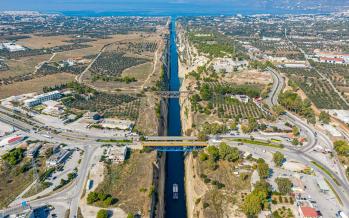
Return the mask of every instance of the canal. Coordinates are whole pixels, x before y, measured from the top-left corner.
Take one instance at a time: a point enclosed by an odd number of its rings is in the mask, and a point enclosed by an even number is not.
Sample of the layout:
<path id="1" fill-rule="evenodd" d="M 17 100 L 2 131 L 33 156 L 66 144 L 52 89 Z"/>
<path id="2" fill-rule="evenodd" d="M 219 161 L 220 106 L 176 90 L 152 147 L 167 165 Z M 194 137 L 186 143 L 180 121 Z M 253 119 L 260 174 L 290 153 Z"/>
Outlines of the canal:
<path id="1" fill-rule="evenodd" d="M 186 203 L 184 185 L 184 152 L 167 152 L 166 157 L 166 171 L 165 194 L 165 218 L 186 218 Z M 178 57 L 176 45 L 176 41 L 175 18 L 173 17 L 171 18 L 170 41 L 170 72 L 169 91 L 178 91 L 180 87 L 180 82 L 178 76 Z M 170 98 L 168 108 L 168 136 L 180 136 L 181 134 L 180 110 L 179 99 L 175 98 Z M 173 196 L 172 190 L 173 184 L 178 184 L 178 194 L 179 198 L 175 200 Z"/>

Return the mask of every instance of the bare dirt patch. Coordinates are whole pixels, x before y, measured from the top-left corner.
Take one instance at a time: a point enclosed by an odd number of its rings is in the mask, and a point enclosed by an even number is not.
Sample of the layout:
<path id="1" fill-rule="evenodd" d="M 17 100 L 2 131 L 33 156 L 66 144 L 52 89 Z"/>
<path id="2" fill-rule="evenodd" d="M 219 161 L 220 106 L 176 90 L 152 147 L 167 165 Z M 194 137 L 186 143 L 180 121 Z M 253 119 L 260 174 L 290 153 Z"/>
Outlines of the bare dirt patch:
<path id="1" fill-rule="evenodd" d="M 51 57 L 51 53 L 46 55 L 41 55 L 29 57 L 21 58 L 17 60 L 7 60 L 6 63 L 9 67 L 9 70 L 0 72 L 0 79 L 22 75 L 33 73 L 35 70 L 35 66 L 36 66 L 40 63 L 47 60 Z"/>
<path id="2" fill-rule="evenodd" d="M 15 42 L 23 46 L 33 49 L 50 48 L 52 47 L 64 45 L 69 44 L 68 42 L 64 42 L 73 38 L 70 38 L 72 37 L 68 35 L 50 36 L 44 36 L 30 35 L 31 38 L 27 38 L 18 40 L 19 41 Z"/>
<path id="3" fill-rule="evenodd" d="M 262 72 L 257 70 L 242 70 L 244 71 L 230 73 L 226 74 L 226 76 L 222 79 L 225 81 L 229 82 L 233 82 L 237 84 L 254 83 L 263 84 L 265 85 L 272 82 L 272 78 L 270 73 L 266 72 Z"/>
<path id="4" fill-rule="evenodd" d="M 63 84 L 74 80 L 75 76 L 75 75 L 67 73 L 58 73 L 56 74 L 50 75 L 29 80 L 8 85 L 2 86 L 0 86 L 0 99 L 15 95 L 18 95 L 26 93 L 35 92 L 42 92 L 43 87 L 48 86 L 48 87 Z"/>

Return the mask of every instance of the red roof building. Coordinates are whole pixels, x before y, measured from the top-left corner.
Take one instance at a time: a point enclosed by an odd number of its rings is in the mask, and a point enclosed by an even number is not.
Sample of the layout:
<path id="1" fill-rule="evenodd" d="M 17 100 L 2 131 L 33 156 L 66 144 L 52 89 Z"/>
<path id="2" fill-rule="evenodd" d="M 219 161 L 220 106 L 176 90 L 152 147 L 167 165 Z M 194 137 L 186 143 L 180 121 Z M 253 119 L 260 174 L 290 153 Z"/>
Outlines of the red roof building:
<path id="1" fill-rule="evenodd" d="M 343 58 L 336 58 L 324 57 L 320 57 L 320 62 L 327 63 L 338 63 L 342 64 L 346 62 L 345 61 Z"/>
<path id="2" fill-rule="evenodd" d="M 21 136 L 17 136 L 12 138 L 11 137 L 8 141 L 8 144 L 11 144 L 19 142 L 23 140 L 24 138 Z"/>
<path id="3" fill-rule="evenodd" d="M 318 213 L 314 208 L 310 207 L 300 207 L 300 216 L 303 218 L 316 218 L 320 217 L 318 215 Z"/>

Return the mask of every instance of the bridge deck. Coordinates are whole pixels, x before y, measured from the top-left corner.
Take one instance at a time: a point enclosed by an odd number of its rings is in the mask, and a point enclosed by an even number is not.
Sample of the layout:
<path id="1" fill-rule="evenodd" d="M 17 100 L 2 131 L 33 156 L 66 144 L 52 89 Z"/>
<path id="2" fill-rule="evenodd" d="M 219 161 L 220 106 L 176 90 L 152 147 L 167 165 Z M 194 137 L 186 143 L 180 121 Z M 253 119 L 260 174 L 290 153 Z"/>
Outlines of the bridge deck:
<path id="1" fill-rule="evenodd" d="M 206 147 L 208 146 L 207 142 L 199 141 L 186 141 L 188 142 L 182 141 L 149 141 L 145 142 L 142 142 L 143 147 Z"/>
<path id="2" fill-rule="evenodd" d="M 189 136 L 146 136 L 147 141 L 188 141 L 186 140 L 191 141 L 195 141 L 199 139 L 197 137 Z"/>

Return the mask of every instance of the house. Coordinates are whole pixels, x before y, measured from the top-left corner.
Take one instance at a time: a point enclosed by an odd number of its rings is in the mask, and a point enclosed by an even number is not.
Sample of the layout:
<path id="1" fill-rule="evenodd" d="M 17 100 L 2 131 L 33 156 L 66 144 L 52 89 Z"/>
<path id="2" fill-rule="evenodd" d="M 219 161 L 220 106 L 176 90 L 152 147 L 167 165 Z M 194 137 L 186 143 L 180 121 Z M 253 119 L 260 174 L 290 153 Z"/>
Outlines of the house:
<path id="1" fill-rule="evenodd" d="M 320 217 L 318 213 L 314 208 L 310 207 L 299 207 L 299 214 L 301 218 L 318 218 Z"/>

